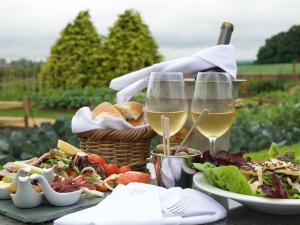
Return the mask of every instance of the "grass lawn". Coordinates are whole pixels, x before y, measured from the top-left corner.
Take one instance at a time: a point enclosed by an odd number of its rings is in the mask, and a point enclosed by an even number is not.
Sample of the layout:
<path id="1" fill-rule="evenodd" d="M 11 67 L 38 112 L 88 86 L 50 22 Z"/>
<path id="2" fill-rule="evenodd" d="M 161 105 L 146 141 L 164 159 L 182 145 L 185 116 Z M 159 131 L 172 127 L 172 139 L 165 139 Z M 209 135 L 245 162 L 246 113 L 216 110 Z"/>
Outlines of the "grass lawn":
<path id="1" fill-rule="evenodd" d="M 245 156 L 249 156 L 250 157 L 254 160 L 261 161 L 259 160 L 264 160 L 268 158 L 267 154 L 268 150 L 269 149 L 267 149 L 256 152 L 250 153 L 246 153 Z M 284 152 L 288 150 L 291 151 L 293 151 L 295 154 L 295 156 L 300 156 L 300 143 L 292 145 L 288 146 L 285 146 L 280 148 L 280 152 Z"/>
<path id="2" fill-rule="evenodd" d="M 29 116 L 31 116 L 43 118 L 57 118 L 57 117 L 62 115 L 67 117 L 70 118 L 73 116 L 76 110 L 72 111 L 68 112 L 70 111 L 64 112 L 66 111 L 57 111 L 53 110 L 53 111 L 39 109 L 38 107 L 32 107 L 32 115 Z M 0 110 L 0 116 L 9 116 L 13 117 L 24 116 L 24 111 L 21 107 L 20 109 L 4 109 Z"/>
<path id="3" fill-rule="evenodd" d="M 282 74 L 290 74 L 292 73 L 293 65 L 290 63 L 286 63 L 282 64 L 270 64 L 256 65 L 252 64 L 248 65 L 238 65 L 238 74 Z M 300 64 L 299 62 L 296 66 L 296 72 L 300 73 Z"/>

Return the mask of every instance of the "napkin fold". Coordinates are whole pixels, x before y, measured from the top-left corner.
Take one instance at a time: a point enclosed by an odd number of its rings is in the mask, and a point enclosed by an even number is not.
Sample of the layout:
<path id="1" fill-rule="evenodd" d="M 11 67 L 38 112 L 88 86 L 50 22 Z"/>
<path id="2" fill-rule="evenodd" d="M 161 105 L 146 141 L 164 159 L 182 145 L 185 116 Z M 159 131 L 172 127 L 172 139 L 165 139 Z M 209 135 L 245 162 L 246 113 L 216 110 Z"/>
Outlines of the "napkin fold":
<path id="1" fill-rule="evenodd" d="M 218 45 L 203 50 L 191 56 L 166 61 L 159 63 L 153 65 L 117 78 L 113 79 L 110 84 L 110 88 L 120 91 L 117 94 L 117 102 L 125 102 L 129 100 L 138 92 L 142 90 L 147 87 L 149 77 L 151 72 L 181 72 L 186 75 L 187 74 L 193 74 L 203 70 L 208 69 L 212 67 L 219 67 L 231 75 L 232 79 L 236 79 L 237 67 L 235 58 L 234 47 L 231 45 Z"/>
<path id="2" fill-rule="evenodd" d="M 72 132 L 75 133 L 79 133 L 91 130 L 98 129 L 113 129 L 122 130 L 136 128 L 140 128 L 145 127 L 150 125 L 142 125 L 134 127 L 129 123 L 125 120 L 111 116 L 107 115 L 103 115 L 100 120 L 96 121 L 92 119 L 92 113 L 89 107 L 81 107 L 75 114 L 72 119 L 71 124 Z"/>
<path id="3" fill-rule="evenodd" d="M 209 196 L 193 189 L 182 189 L 178 187 L 167 189 L 153 185 L 137 183 L 131 183 L 126 186 L 122 185 L 118 185 L 116 189 L 100 203 L 94 207 L 64 216 L 54 221 L 54 225 L 149 225 L 175 225 L 173 224 L 182 225 L 199 224 L 208 223 L 222 219 L 226 217 L 226 211 L 222 206 Z M 186 208 L 187 211 L 193 211 L 200 210 L 217 212 L 213 215 L 206 215 L 186 217 L 175 216 L 168 213 L 167 214 L 162 212 L 162 208 L 165 208 L 174 204 L 185 196 L 189 196 L 194 200 L 192 205 Z"/>

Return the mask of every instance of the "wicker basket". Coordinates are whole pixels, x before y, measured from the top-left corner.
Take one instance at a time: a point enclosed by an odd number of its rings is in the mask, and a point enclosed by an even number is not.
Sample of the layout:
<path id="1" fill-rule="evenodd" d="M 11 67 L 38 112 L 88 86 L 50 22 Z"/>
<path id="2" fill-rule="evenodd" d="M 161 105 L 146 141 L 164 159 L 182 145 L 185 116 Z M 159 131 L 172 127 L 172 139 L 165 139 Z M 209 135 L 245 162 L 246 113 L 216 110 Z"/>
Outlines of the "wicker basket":
<path id="1" fill-rule="evenodd" d="M 115 160 L 122 165 L 129 165 L 132 169 L 141 171 L 146 169 L 146 158 L 149 157 L 150 149 L 150 144 L 151 140 L 154 135 L 153 130 L 149 127 L 145 128 L 140 128 L 124 130 L 117 130 L 101 129 L 93 130 L 77 134 L 79 138 L 80 142 L 80 148 L 84 151 L 92 153 L 98 154 L 106 158 L 111 160 Z"/>

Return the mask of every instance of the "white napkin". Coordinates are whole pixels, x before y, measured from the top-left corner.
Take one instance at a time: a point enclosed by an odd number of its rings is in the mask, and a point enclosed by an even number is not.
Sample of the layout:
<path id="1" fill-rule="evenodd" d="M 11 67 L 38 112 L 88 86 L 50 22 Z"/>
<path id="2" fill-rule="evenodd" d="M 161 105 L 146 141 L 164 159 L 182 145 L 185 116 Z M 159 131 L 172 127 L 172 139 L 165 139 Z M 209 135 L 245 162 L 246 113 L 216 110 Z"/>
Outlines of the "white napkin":
<path id="1" fill-rule="evenodd" d="M 89 107 L 81 107 L 75 114 L 72 119 L 71 126 L 73 134 L 74 133 L 79 133 L 95 129 L 116 129 L 121 130 L 135 128 L 140 128 L 148 126 L 147 124 L 134 127 L 129 123 L 126 121 L 119 118 L 113 117 L 114 116 L 104 115 L 101 119 L 101 120 L 96 121 L 92 119 L 92 113 Z"/>
<path id="2" fill-rule="evenodd" d="M 116 90 L 120 90 L 117 94 L 117 102 L 125 102 L 129 100 L 138 92 L 142 90 L 147 87 L 149 77 L 151 72 L 181 72 L 184 74 L 192 74 L 216 66 L 221 68 L 232 76 L 232 79 L 236 79 L 237 68 L 234 51 L 234 47 L 231 45 L 218 45 L 203 50 L 191 56 L 186 57 L 162 62 L 128 74 L 117 78 L 113 79 L 110 84 L 110 88 Z"/>
<path id="3" fill-rule="evenodd" d="M 208 223 L 222 219 L 226 217 L 226 210 L 212 198 L 200 192 L 193 189 L 182 189 L 178 187 L 167 189 L 157 186 L 139 183 L 131 183 L 126 186 L 120 185 L 113 191 L 111 195 L 94 207 L 81 211 L 64 216 L 54 221 L 54 225 L 144 225 L 148 224 L 155 225 L 169 225 L 173 224 L 182 225 L 199 224 Z M 177 202 L 182 198 L 188 195 L 194 200 L 192 205 L 185 209 L 187 211 L 197 210 L 210 211 L 215 211 L 217 214 L 211 215 L 196 216 L 181 218 L 183 217 L 162 213 L 162 207 L 165 208 L 172 205 Z M 139 190 L 137 195 L 135 190 Z"/>

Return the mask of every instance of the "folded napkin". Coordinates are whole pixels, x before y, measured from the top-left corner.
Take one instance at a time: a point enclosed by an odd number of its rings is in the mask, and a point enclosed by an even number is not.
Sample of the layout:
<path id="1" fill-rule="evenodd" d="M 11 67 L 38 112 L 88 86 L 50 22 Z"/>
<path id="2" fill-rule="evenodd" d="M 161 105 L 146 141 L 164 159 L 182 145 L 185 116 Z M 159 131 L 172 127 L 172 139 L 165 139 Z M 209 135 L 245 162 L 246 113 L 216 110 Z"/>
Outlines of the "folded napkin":
<path id="1" fill-rule="evenodd" d="M 145 127 L 150 125 L 142 125 L 134 127 L 129 123 L 125 120 L 111 116 L 107 115 L 103 115 L 100 120 L 96 121 L 92 119 L 92 113 L 89 107 L 81 107 L 75 114 L 72 119 L 71 126 L 73 134 L 74 133 L 79 133 L 91 130 L 98 129 L 115 129 L 122 130 L 134 128 L 140 128 Z"/>
<path id="2" fill-rule="evenodd" d="M 232 76 L 233 79 L 236 79 L 237 67 L 234 52 L 234 47 L 231 45 L 218 45 L 203 50 L 191 56 L 186 57 L 162 62 L 128 74 L 117 78 L 113 79 L 110 84 L 110 88 L 116 90 L 120 90 L 117 94 L 117 102 L 125 102 L 129 100 L 138 92 L 142 90 L 147 87 L 149 77 L 151 72 L 181 72 L 184 74 L 193 74 L 203 70 L 211 68 L 216 66 L 221 68 Z"/>
<path id="3" fill-rule="evenodd" d="M 126 186 L 122 185 L 118 185 L 116 189 L 105 199 L 96 206 L 91 208 L 67 215 L 54 221 L 54 225 L 149 225 L 169 225 L 173 224 L 182 225 L 199 224 L 208 223 L 222 219 L 226 217 L 226 210 L 212 198 L 200 192 L 193 189 L 182 189 L 178 187 L 167 189 L 152 185 L 137 183 L 132 183 Z M 184 210 L 189 211 L 195 210 L 209 211 L 213 211 L 217 213 L 213 215 L 208 215 L 185 217 L 175 216 L 168 213 L 163 213 L 162 209 L 173 205 L 185 196 L 189 196 L 194 200 L 192 204 Z"/>

